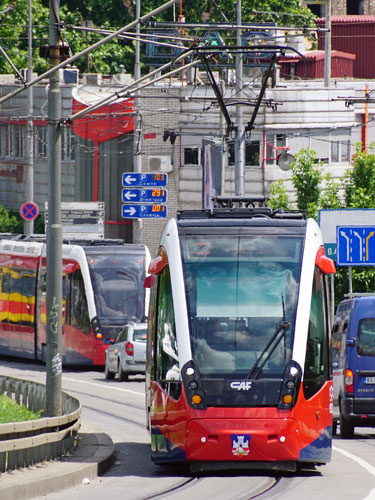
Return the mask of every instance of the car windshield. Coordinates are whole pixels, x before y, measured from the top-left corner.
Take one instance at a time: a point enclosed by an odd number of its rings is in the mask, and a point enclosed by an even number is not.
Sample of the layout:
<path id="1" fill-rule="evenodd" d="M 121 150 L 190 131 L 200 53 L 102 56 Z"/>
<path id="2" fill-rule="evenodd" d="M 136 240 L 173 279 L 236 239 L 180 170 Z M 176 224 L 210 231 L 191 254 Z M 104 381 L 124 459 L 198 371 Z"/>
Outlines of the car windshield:
<path id="1" fill-rule="evenodd" d="M 86 251 L 93 287 L 98 316 L 103 324 L 107 323 L 123 324 L 130 320 L 141 320 L 144 315 L 145 292 L 143 286 L 145 275 L 145 259 L 144 255 L 136 255 L 125 252 L 120 245 L 119 247 L 104 247 L 99 254 L 97 247 L 94 252 L 91 248 Z"/>
<path id="2" fill-rule="evenodd" d="M 202 375 L 213 377 L 238 376 L 281 376 L 291 355 L 291 348 L 294 326 L 303 238 L 299 236 L 279 236 L 263 235 L 223 236 L 219 235 L 208 236 L 185 235 L 182 239 L 183 267 L 190 324 L 192 353 Z"/>

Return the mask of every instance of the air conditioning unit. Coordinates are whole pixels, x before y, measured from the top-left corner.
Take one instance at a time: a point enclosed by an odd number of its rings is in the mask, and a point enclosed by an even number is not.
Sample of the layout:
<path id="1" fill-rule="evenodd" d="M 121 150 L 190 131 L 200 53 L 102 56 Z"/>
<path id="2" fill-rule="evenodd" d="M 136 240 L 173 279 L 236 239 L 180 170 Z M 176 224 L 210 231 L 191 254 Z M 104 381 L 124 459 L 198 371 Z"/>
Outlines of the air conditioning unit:
<path id="1" fill-rule="evenodd" d="M 88 85 L 100 86 L 102 82 L 102 74 L 96 74 L 84 73 L 82 76 L 83 84 Z"/>
<path id="2" fill-rule="evenodd" d="M 63 77 L 62 81 L 66 84 L 78 84 L 79 82 L 79 70 L 76 68 L 64 68 L 62 71 Z"/>
<path id="3" fill-rule="evenodd" d="M 171 157 L 169 156 L 149 156 L 148 159 L 148 168 L 150 172 L 155 172 L 168 173 L 172 171 L 173 170 L 173 166 L 171 162 Z"/>

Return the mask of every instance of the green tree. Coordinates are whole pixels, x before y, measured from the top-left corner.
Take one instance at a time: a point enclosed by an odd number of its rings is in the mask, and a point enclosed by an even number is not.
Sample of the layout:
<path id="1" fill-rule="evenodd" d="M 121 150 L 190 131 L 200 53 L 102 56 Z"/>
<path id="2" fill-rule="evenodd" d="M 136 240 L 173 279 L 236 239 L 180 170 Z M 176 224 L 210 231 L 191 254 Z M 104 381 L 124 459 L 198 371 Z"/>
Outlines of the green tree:
<path id="1" fill-rule="evenodd" d="M 273 182 L 270 187 L 270 197 L 268 202 L 268 206 L 273 209 L 282 209 L 286 210 L 290 209 L 290 203 L 285 184 L 283 180 L 279 180 Z"/>
<path id="2" fill-rule="evenodd" d="M 23 223 L 20 215 L 13 215 L 6 209 L 0 204 L 0 233 L 23 233 Z"/>
<path id="3" fill-rule="evenodd" d="M 353 167 L 352 169 L 346 171 L 343 182 L 345 201 L 345 206 L 348 208 L 375 208 L 375 143 L 370 144 L 367 151 L 362 151 L 362 146 L 360 142 L 358 145 L 356 143 Z"/>
<path id="4" fill-rule="evenodd" d="M 62 0 L 60 10 L 61 29 L 60 34 L 61 42 L 69 45 L 72 55 L 102 39 L 104 35 L 79 31 L 74 28 L 80 26 L 89 21 L 97 28 L 117 30 L 135 20 L 135 0 Z M 20 0 L 11 4 L 4 0 L 0 0 L 0 30 L 2 46 L 15 66 L 19 69 L 27 67 L 28 39 L 27 35 L 28 17 L 28 0 Z M 282 3 L 278 0 L 248 0 L 242 4 L 242 14 L 243 22 L 274 22 L 280 25 L 297 26 L 305 26 L 312 25 L 314 17 L 310 10 L 301 8 L 299 0 L 286 0 Z M 118 73 L 122 63 L 128 72 L 133 72 L 134 60 L 134 41 L 124 39 L 116 39 L 91 52 L 88 58 L 84 57 L 74 62 L 81 72 L 100 72 L 109 74 Z M 236 21 L 236 1 L 212 0 L 183 0 L 183 13 L 187 22 L 224 22 L 226 17 L 231 23 Z M 40 74 L 49 68 L 49 60 L 39 57 L 39 47 L 49 46 L 49 2 L 45 0 L 32 0 L 33 29 L 33 70 Z M 152 21 L 171 21 L 179 19 L 179 2 L 161 13 Z M 141 0 L 141 15 L 148 13 L 161 5 L 160 0 Z M 3 56 L 0 60 L 0 73 L 13 73 L 10 65 Z M 204 35 L 193 30 L 187 34 L 198 37 Z M 13 7 L 8 11 L 9 5 Z"/>
<path id="5" fill-rule="evenodd" d="M 320 199 L 320 185 L 323 179 L 322 166 L 322 162 L 317 162 L 317 157 L 315 152 L 309 148 L 303 148 L 295 155 L 295 161 L 291 166 L 292 177 L 291 178 L 293 184 L 296 191 L 297 205 L 298 209 L 306 212 L 308 216 L 316 218 Z"/>

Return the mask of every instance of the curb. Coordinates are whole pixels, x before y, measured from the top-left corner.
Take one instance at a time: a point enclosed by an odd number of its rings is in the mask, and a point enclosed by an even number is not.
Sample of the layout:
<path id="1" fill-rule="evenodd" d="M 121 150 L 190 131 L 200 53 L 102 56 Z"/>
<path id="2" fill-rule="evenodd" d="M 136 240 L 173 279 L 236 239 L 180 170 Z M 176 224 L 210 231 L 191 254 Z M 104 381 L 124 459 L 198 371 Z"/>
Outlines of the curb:
<path id="1" fill-rule="evenodd" d="M 73 487 L 81 484 L 83 479 L 87 478 L 92 480 L 105 473 L 113 462 L 115 446 L 110 437 L 104 433 L 78 433 L 80 444 L 69 456 L 64 457 L 59 461 L 47 462 L 22 470 L 18 470 L 0 475 L 0 500 L 27 500 Z"/>

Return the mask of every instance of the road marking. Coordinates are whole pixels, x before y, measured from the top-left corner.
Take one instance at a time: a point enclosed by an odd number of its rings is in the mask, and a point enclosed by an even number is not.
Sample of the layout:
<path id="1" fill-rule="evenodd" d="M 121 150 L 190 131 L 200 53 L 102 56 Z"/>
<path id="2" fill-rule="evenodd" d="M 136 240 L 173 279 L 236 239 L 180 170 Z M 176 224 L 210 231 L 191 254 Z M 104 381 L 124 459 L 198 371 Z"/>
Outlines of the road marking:
<path id="1" fill-rule="evenodd" d="M 374 467 L 364 460 L 363 459 L 344 450 L 333 446 L 332 449 L 342 454 L 358 463 L 358 464 L 364 468 L 371 474 L 375 477 L 375 467 Z"/>
<path id="2" fill-rule="evenodd" d="M 375 467 L 372 466 L 367 462 L 361 458 L 353 454 L 342 449 L 335 447 L 337 446 L 332 446 L 333 450 L 338 452 L 350 459 L 356 462 L 365 469 L 372 475 L 375 476 Z M 375 500 L 375 489 L 372 489 L 369 494 L 362 500 Z"/>
<path id="3" fill-rule="evenodd" d="M 118 387 L 108 386 L 104 384 L 90 382 L 79 379 L 70 378 L 63 375 L 63 380 L 71 381 L 72 382 L 81 384 L 84 383 L 90 385 L 97 386 L 95 387 L 109 388 L 112 390 L 116 390 L 122 392 L 124 392 L 137 395 L 144 397 L 146 395 L 143 393 L 141 393 L 127 389 L 120 388 Z"/>

